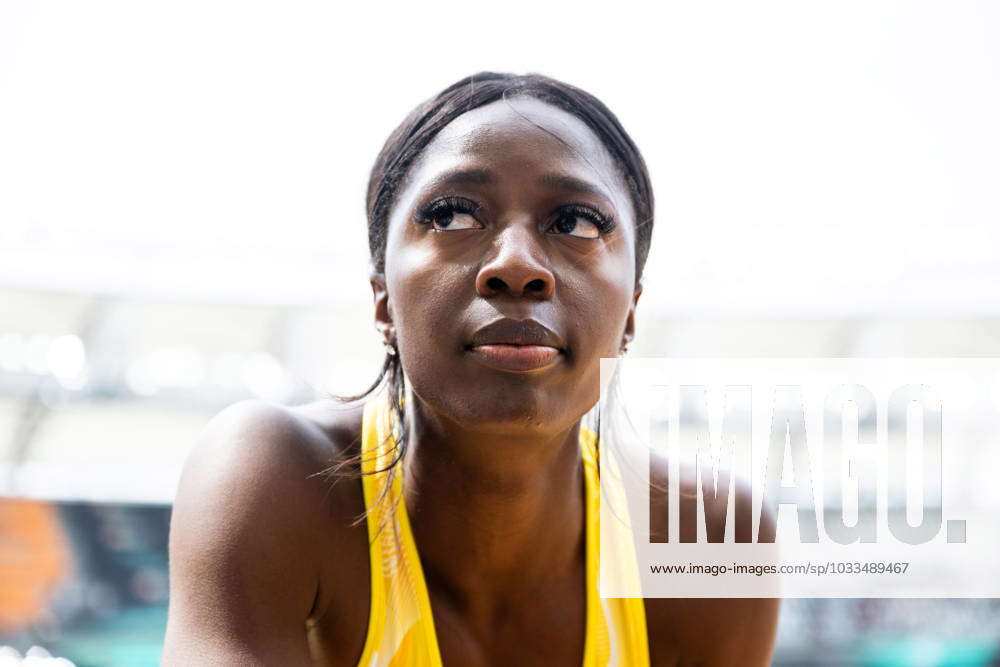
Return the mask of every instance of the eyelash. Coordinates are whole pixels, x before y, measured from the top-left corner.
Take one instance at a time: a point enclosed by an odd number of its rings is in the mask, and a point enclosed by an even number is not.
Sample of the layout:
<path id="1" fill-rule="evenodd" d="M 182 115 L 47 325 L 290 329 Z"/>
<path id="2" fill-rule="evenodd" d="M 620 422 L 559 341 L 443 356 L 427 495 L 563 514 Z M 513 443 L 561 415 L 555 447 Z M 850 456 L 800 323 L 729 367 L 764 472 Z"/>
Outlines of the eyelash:
<path id="1" fill-rule="evenodd" d="M 612 217 L 605 216 L 589 207 L 573 204 L 569 204 L 560 208 L 558 212 L 557 220 L 566 215 L 574 217 L 581 217 L 593 223 L 602 236 L 612 231 L 616 225 L 615 221 Z"/>
<path id="2" fill-rule="evenodd" d="M 431 225 L 434 221 L 456 213 L 461 213 L 474 215 L 479 211 L 481 207 L 470 200 L 460 197 L 451 196 L 436 200 L 430 203 L 418 211 L 417 216 L 417 224 Z"/>
<path id="3" fill-rule="evenodd" d="M 434 221 L 456 213 L 474 215 L 480 211 L 481 207 L 470 200 L 460 197 L 449 196 L 432 202 L 420 209 L 417 214 L 417 224 L 431 225 Z M 559 208 L 557 212 L 556 221 L 565 216 L 581 217 L 593 223 L 603 237 L 617 227 L 614 218 L 602 214 L 589 207 L 573 204 L 568 204 Z"/>

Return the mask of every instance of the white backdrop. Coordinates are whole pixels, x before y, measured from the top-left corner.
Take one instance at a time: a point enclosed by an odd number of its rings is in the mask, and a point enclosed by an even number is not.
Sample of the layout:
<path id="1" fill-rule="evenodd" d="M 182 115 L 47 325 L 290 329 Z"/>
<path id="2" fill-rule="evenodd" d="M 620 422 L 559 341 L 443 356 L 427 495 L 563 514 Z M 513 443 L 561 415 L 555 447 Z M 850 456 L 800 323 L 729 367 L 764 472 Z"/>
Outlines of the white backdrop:
<path id="1" fill-rule="evenodd" d="M 550 74 L 595 92 L 618 114 L 647 157 L 658 197 L 657 225 L 643 308 L 664 313 L 785 313 L 819 317 L 894 313 L 987 315 L 1000 313 L 1000 202 L 995 193 L 1000 174 L 1000 5 L 989 2 L 686 2 L 652 8 L 629 3 L 385 4 L 201 2 L 7 2 L 0 4 L 0 286 L 66 289 L 275 304 L 327 304 L 369 300 L 363 195 L 367 172 L 388 133 L 414 105 L 464 75 L 486 69 Z"/>

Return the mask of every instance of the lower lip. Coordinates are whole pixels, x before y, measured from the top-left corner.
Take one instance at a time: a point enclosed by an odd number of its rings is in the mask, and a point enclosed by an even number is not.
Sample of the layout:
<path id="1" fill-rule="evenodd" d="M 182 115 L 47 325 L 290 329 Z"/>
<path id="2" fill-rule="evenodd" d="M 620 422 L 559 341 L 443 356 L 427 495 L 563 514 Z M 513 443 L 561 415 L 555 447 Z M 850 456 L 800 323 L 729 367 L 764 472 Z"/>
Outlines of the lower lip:
<path id="1" fill-rule="evenodd" d="M 538 370 L 545 368 L 552 364 L 559 355 L 559 349 L 550 346 L 530 345 L 492 344 L 472 347 L 470 351 L 484 364 L 500 370 L 524 372 Z"/>

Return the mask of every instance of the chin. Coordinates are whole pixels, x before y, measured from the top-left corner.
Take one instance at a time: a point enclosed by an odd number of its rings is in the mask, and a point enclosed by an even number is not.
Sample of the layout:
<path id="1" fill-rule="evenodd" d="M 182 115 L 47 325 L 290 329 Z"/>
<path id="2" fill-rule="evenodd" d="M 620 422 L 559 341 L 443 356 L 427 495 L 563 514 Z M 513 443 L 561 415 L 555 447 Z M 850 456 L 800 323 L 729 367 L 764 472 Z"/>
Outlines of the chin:
<path id="1" fill-rule="evenodd" d="M 575 421 L 572 412 L 566 410 L 572 398 L 550 388 L 513 383 L 499 382 L 485 388 L 482 384 L 465 391 L 451 391 L 447 394 L 426 397 L 439 413 L 467 428 L 488 433 L 522 436 L 541 435 L 567 427 Z"/>

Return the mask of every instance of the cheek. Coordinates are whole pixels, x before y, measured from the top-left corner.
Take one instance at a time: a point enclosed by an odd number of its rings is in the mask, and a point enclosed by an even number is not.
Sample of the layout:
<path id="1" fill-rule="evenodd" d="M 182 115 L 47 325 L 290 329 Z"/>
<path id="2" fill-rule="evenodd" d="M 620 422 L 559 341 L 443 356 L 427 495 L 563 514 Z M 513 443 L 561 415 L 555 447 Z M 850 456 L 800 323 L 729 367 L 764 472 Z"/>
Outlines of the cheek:
<path id="1" fill-rule="evenodd" d="M 434 344 L 435 330 L 439 330 L 448 322 L 453 322 L 466 299 L 463 284 L 470 282 L 466 268 L 446 264 L 436 260 L 432 253 L 416 244 L 396 248 L 386 266 L 386 279 L 390 297 L 389 301 L 398 343 L 402 353 L 414 359 L 416 354 L 421 356 L 431 354 L 441 346 Z"/>
<path id="2" fill-rule="evenodd" d="M 607 257 L 585 272 L 577 273 L 572 281 L 567 280 L 563 286 L 568 306 L 567 323 L 576 338 L 575 342 L 581 362 L 586 359 L 597 365 L 601 357 L 616 357 L 619 353 L 626 320 L 632 299 L 634 275 L 630 263 L 621 258 Z"/>

